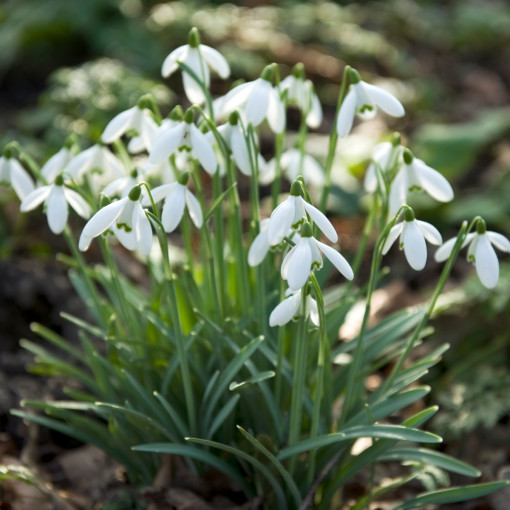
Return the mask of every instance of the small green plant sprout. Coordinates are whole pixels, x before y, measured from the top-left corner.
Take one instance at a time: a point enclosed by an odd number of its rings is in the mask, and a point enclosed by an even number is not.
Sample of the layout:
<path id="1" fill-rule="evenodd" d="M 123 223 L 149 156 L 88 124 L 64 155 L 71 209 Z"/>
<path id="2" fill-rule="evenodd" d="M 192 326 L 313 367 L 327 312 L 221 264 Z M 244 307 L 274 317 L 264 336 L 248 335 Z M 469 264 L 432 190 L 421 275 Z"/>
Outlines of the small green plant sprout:
<path id="1" fill-rule="evenodd" d="M 43 203 L 51 231 L 64 234 L 72 256 L 61 256 L 69 265 L 69 277 L 93 319 L 65 316 L 80 329 L 79 346 L 37 323 L 31 329 L 53 346 L 52 350 L 26 339 L 21 344 L 35 355 L 36 372 L 71 379 L 66 401 L 25 401 L 12 413 L 99 447 L 123 465 L 129 481 L 139 486 L 152 484 L 166 453 L 183 458 L 190 471 L 199 476 L 212 469 L 231 479 L 246 500 L 257 499 L 263 509 L 301 509 L 366 508 L 370 502 L 413 481 L 412 496 L 395 507 L 400 510 L 479 497 L 506 486 L 504 481 L 439 488 L 449 484 L 445 471 L 476 478 L 480 471 L 437 450 L 441 437 L 421 429 L 438 410 L 434 405 L 417 412 L 410 406 L 426 397 L 431 388 L 417 383 L 441 358 L 446 345 L 420 355 L 414 350 L 430 331 L 427 325 L 461 248 L 469 244 L 469 255 L 483 284 L 492 288 L 498 281 L 498 261 L 492 246 L 510 253 L 510 243 L 503 235 L 488 231 L 481 217 L 462 224 L 457 236 L 440 247 L 435 259 L 445 263 L 427 304 L 398 310 L 373 325 L 369 321 L 374 293 L 383 278 L 391 278 L 381 260 L 397 240 L 413 270 L 426 268 L 428 242 L 440 246 L 443 237 L 432 224 L 417 219 L 408 201 L 413 190 L 423 190 L 442 203 L 454 198 L 448 181 L 402 146 L 399 134 L 377 146 L 364 181 L 370 211 L 356 251 L 335 246 L 342 240 L 326 210 L 338 139 L 348 137 L 356 117 L 371 118 L 378 108 L 397 119 L 404 115 L 403 105 L 386 90 L 363 81 L 359 73 L 346 65 L 326 153 L 312 161 L 308 153 L 308 131 L 322 124 L 322 107 L 301 63 L 281 82 L 277 64 L 268 65 L 257 80 L 237 85 L 221 98 L 211 96 L 209 67 L 226 79 L 230 72 L 228 63 L 216 50 L 201 43 L 197 28 L 190 30 L 188 44 L 171 52 L 162 64 L 163 77 L 181 70 L 184 94 L 192 104 L 187 110 L 176 104 L 164 119 L 154 98 L 146 96 L 108 122 L 99 142 L 78 153 L 75 139 L 41 167 L 19 145 L 9 144 L 0 160 L 1 181 L 12 186 L 25 213 Z M 123 249 L 133 252 L 146 273 L 143 285 L 119 271 L 116 254 Z M 340 342 L 338 331 L 359 304 L 364 311 L 361 326 L 352 341 Z M 399 463 L 400 476 L 387 485 L 369 474 L 389 462 Z M 348 498 L 345 488 L 361 472 L 371 480 L 357 500 Z M 296 135 L 287 124 L 286 108 L 297 107 L 301 115 Z M 261 133 L 274 149 L 269 165 L 261 155 Z M 88 263 L 86 252 L 94 241 L 104 263 Z M 386 368 L 384 377 L 376 389 L 365 385 L 366 378 Z M 76 229 L 78 218 L 69 221 L 68 204 L 87 222 Z M 360 275 L 363 260 L 369 259 L 369 275 Z M 364 450 L 353 448 L 360 438 L 369 439 Z M 267 194 L 268 208 L 262 206 L 261 194 Z"/>

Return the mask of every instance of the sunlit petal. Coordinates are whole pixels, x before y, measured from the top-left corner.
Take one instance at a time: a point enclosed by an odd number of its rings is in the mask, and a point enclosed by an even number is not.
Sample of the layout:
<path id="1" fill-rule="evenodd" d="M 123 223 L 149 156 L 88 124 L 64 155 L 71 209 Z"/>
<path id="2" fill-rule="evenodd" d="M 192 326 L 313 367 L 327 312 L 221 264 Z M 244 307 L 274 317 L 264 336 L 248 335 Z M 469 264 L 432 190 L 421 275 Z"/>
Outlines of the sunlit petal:
<path id="1" fill-rule="evenodd" d="M 162 211 L 162 222 L 166 232 L 170 233 L 177 227 L 181 220 L 184 212 L 185 204 L 185 198 L 186 186 L 177 183 L 172 193 L 167 196 Z"/>
<path id="2" fill-rule="evenodd" d="M 108 144 L 120 138 L 131 126 L 132 120 L 138 109 L 136 106 L 120 113 L 116 116 L 109 122 L 104 131 L 101 137 L 101 142 Z"/>
<path id="3" fill-rule="evenodd" d="M 64 195 L 67 202 L 74 210 L 77 214 L 81 216 L 82 218 L 87 219 L 90 217 L 91 211 L 90 207 L 83 197 L 73 190 L 64 187 L 63 190 Z"/>
<path id="4" fill-rule="evenodd" d="M 499 263 L 496 253 L 489 240 L 489 237 L 485 234 L 478 234 L 478 242 L 474 254 L 476 271 L 483 285 L 490 289 L 496 286 L 499 276 Z"/>
<path id="5" fill-rule="evenodd" d="M 289 297 L 285 299 L 277 305 L 270 315 L 269 322 L 270 327 L 278 326 L 282 326 L 286 324 L 299 314 L 299 309 L 301 301 L 301 292 L 299 291 Z"/>
<path id="6" fill-rule="evenodd" d="M 198 159 L 201 164 L 208 173 L 211 174 L 215 173 L 218 164 L 217 161 L 216 156 L 212 147 L 207 140 L 206 136 L 200 131 L 198 129 L 195 125 L 191 124 L 189 127 L 193 156 Z"/>
<path id="7" fill-rule="evenodd" d="M 55 234 L 59 234 L 64 230 L 68 217 L 68 206 L 63 191 L 62 186 L 56 186 L 52 186 L 51 192 L 46 201 L 46 213 L 50 230 Z"/>
<path id="8" fill-rule="evenodd" d="M 43 187 L 37 188 L 26 196 L 22 201 L 20 205 L 20 212 L 27 212 L 34 209 L 47 199 L 50 193 L 53 186 L 41 186 Z"/>
<path id="9" fill-rule="evenodd" d="M 373 102 L 376 105 L 389 115 L 396 117 L 400 117 L 404 116 L 405 112 L 404 108 L 400 102 L 391 94 L 382 88 L 363 82 L 362 83 L 367 94 Z"/>
<path id="10" fill-rule="evenodd" d="M 352 127 L 356 106 L 356 94 L 354 88 L 351 87 L 349 91 L 345 97 L 343 101 L 337 117 L 336 127 L 337 133 L 339 138 L 343 138 L 348 135 Z"/>
<path id="11" fill-rule="evenodd" d="M 228 63 L 224 57 L 215 49 L 206 45 L 200 45 L 199 49 L 204 59 L 211 68 L 216 71 L 219 76 L 224 79 L 228 78 L 230 74 L 230 68 Z"/>
<path id="12" fill-rule="evenodd" d="M 329 220 L 322 212 L 311 204 L 301 199 L 304 207 L 306 211 L 310 217 L 313 221 L 326 236 L 330 241 L 334 243 L 338 241 L 338 234 Z"/>
<path id="13" fill-rule="evenodd" d="M 316 243 L 322 252 L 346 279 L 351 280 L 353 279 L 354 275 L 353 271 L 350 265 L 347 261 L 338 251 L 327 245 L 317 240 Z"/>
<path id="14" fill-rule="evenodd" d="M 202 210 L 200 204 L 195 196 L 188 190 L 186 190 L 186 204 L 191 218 L 193 222 L 197 228 L 201 228 L 203 223 L 203 215 Z"/>
<path id="15" fill-rule="evenodd" d="M 392 227 L 387 237 L 382 249 L 382 253 L 383 255 L 387 254 L 387 253 L 398 237 L 401 233 L 403 228 L 403 222 L 400 222 Z"/>
<path id="16" fill-rule="evenodd" d="M 312 259 L 312 255 L 309 243 L 309 238 L 303 238 L 296 246 L 292 256 L 288 262 L 287 273 L 287 279 L 289 287 L 293 290 L 297 290 L 303 287 L 307 281 L 310 275 Z"/>
<path id="17" fill-rule="evenodd" d="M 415 221 L 403 221 L 404 224 L 402 232 L 402 239 L 404 251 L 407 260 L 411 267 L 416 270 L 420 270 L 425 267 L 427 256 L 427 249 L 425 239 L 419 229 Z"/>

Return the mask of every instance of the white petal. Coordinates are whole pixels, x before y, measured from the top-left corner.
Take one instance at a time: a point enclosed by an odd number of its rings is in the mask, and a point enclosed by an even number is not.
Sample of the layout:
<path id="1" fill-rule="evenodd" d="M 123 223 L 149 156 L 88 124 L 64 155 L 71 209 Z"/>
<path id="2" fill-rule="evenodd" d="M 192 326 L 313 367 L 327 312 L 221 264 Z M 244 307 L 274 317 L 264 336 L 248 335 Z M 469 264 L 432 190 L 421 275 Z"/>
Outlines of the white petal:
<path id="1" fill-rule="evenodd" d="M 246 106 L 245 110 L 247 119 L 254 126 L 258 126 L 266 116 L 269 105 L 269 95 L 272 88 L 271 84 L 267 81 L 259 77 L 254 83 L 246 102 Z"/>
<path id="2" fill-rule="evenodd" d="M 345 97 L 340 108 L 337 119 L 336 126 L 337 133 L 339 138 L 343 138 L 348 135 L 352 127 L 356 106 L 356 94 L 355 90 L 352 86 L 349 91 Z"/>
<path id="3" fill-rule="evenodd" d="M 425 267 L 427 256 L 427 250 L 425 240 L 415 221 L 404 221 L 404 226 L 402 232 L 402 240 L 404 247 L 404 251 L 407 260 L 411 267 L 416 270 L 420 270 Z"/>
<path id="4" fill-rule="evenodd" d="M 129 198 L 127 197 L 111 203 L 101 209 L 95 213 L 85 226 L 82 232 L 80 240 L 80 250 L 82 250 L 81 245 L 82 243 L 81 238 L 87 239 L 91 239 L 101 234 L 105 231 L 115 222 L 122 212 Z"/>
<path id="5" fill-rule="evenodd" d="M 101 141 L 106 144 L 111 143 L 116 140 L 120 138 L 131 126 L 132 120 L 138 109 L 136 106 L 120 113 L 116 116 L 109 122 L 104 131 L 101 137 Z"/>
<path id="6" fill-rule="evenodd" d="M 86 219 L 90 218 L 91 211 L 90 207 L 83 197 L 73 190 L 63 187 L 63 191 L 65 199 L 69 205 L 73 208 L 75 212 L 83 218 Z"/>
<path id="7" fill-rule="evenodd" d="M 381 88 L 364 82 L 362 82 L 365 89 L 371 100 L 386 113 L 394 117 L 401 117 L 406 113 L 402 105 L 392 94 Z"/>
<path id="8" fill-rule="evenodd" d="M 306 283 L 310 275 L 312 260 L 312 255 L 310 247 L 310 238 L 303 238 L 296 246 L 291 258 L 288 262 L 287 271 L 287 280 L 289 287 L 293 290 L 301 289 Z"/>
<path id="9" fill-rule="evenodd" d="M 285 111 L 284 106 L 277 93 L 275 89 L 271 87 L 268 91 L 269 96 L 269 100 L 267 113 L 267 117 L 268 123 L 270 127 L 274 133 L 281 133 L 285 128 Z"/>
<path id="10" fill-rule="evenodd" d="M 78 179 L 86 172 L 91 168 L 92 162 L 96 160 L 96 155 L 100 147 L 97 145 L 93 145 L 95 146 L 90 147 L 77 155 L 71 159 L 67 166 L 67 170 L 71 175 L 74 179 Z"/>
<path id="11" fill-rule="evenodd" d="M 500 250 L 506 252 L 510 252 L 510 241 L 506 237 L 501 234 L 487 230 L 486 234 L 493 245 Z"/>
<path id="12" fill-rule="evenodd" d="M 29 174 L 28 173 L 17 160 L 11 158 L 9 161 L 10 178 L 10 182 L 12 187 L 20 200 L 24 200 L 25 197 L 34 191 L 34 184 Z"/>
<path id="13" fill-rule="evenodd" d="M 228 63 L 224 57 L 215 49 L 206 45 L 201 44 L 199 47 L 200 52 L 201 52 L 204 59 L 211 68 L 216 71 L 219 76 L 224 79 L 228 78 L 230 74 L 230 68 Z"/>
<path id="14" fill-rule="evenodd" d="M 395 225 L 391 228 L 387 238 L 382 249 L 382 253 L 383 255 L 387 254 L 387 253 L 398 237 L 401 233 L 404 225 L 403 221 Z"/>
<path id="15" fill-rule="evenodd" d="M 232 130 L 231 137 L 231 149 L 235 160 L 237 165 L 243 174 L 250 177 L 252 173 L 249 155 L 246 140 L 240 128 L 238 127 Z"/>
<path id="16" fill-rule="evenodd" d="M 316 300 L 314 299 L 309 295 L 308 294 L 306 301 L 306 315 L 309 316 L 313 324 L 318 327 L 320 325 L 319 322 L 319 317 L 318 308 Z"/>
<path id="17" fill-rule="evenodd" d="M 192 76 L 185 72 L 183 72 L 182 78 L 183 82 L 183 86 L 186 96 L 191 103 L 200 105 L 204 103 L 206 98 L 201 87 Z"/>
<path id="18" fill-rule="evenodd" d="M 191 218 L 193 222 L 197 228 L 201 228 L 203 223 L 203 217 L 202 210 L 200 204 L 194 195 L 190 191 L 186 189 L 186 204 Z"/>
<path id="19" fill-rule="evenodd" d="M 162 65 L 161 73 L 163 77 L 167 77 L 178 69 L 179 65 L 175 62 L 178 60 L 182 60 L 186 52 L 188 45 L 182 45 L 171 52 L 165 59 Z"/>
<path id="20" fill-rule="evenodd" d="M 134 207 L 133 214 L 133 230 L 135 234 L 137 250 L 141 255 L 146 256 L 149 254 L 152 246 L 152 228 L 143 208 L 141 206 L 139 202 L 137 202 Z"/>
<path id="21" fill-rule="evenodd" d="M 436 252 L 434 256 L 435 260 L 438 262 L 442 262 L 448 259 L 452 251 L 454 246 L 457 239 L 457 237 L 454 237 L 445 242 Z"/>
<path id="22" fill-rule="evenodd" d="M 423 189 L 435 199 L 441 202 L 448 202 L 452 200 L 454 196 L 453 189 L 445 177 L 438 172 L 427 165 L 421 160 L 415 158 L 412 163 L 416 177 Z"/>
<path id="23" fill-rule="evenodd" d="M 34 209 L 47 199 L 51 191 L 53 186 L 44 186 L 37 188 L 25 197 L 22 201 L 20 205 L 20 212 L 27 212 Z"/>
<path id="24" fill-rule="evenodd" d="M 206 136 L 192 123 L 189 128 L 190 130 L 190 136 L 192 148 L 192 153 L 195 158 L 197 158 L 206 171 L 210 174 L 214 174 L 217 168 L 217 160 L 213 148 L 208 142 Z"/>
<path id="25" fill-rule="evenodd" d="M 327 217 L 318 209 L 311 204 L 310 204 L 300 197 L 302 201 L 304 207 L 307 212 L 313 221 L 326 236 L 331 242 L 336 243 L 338 240 L 338 236 L 336 231 L 331 223 Z"/>
<path id="26" fill-rule="evenodd" d="M 287 280 L 288 268 L 289 263 L 292 258 L 293 255 L 299 242 L 297 242 L 297 244 L 292 247 L 287 253 L 284 257 L 281 266 L 281 275 L 284 280 Z"/>
<path id="27" fill-rule="evenodd" d="M 239 108 L 248 98 L 253 87 L 256 82 L 253 81 L 242 84 L 234 88 L 221 98 L 221 103 L 218 109 L 215 108 L 215 112 L 218 116 L 222 117 L 228 115 L 233 111 Z"/>
<path id="28" fill-rule="evenodd" d="M 184 212 L 185 202 L 185 193 L 187 190 L 185 186 L 177 183 L 171 195 L 168 195 L 163 207 L 162 214 L 162 222 L 166 232 L 170 233 L 177 227 L 181 220 Z"/>
<path id="29" fill-rule="evenodd" d="M 311 156 L 305 153 L 303 163 L 303 177 L 306 183 L 309 183 L 318 187 L 323 186 L 325 178 L 325 174 L 324 170 L 317 160 Z"/>
<path id="30" fill-rule="evenodd" d="M 182 122 L 176 126 L 167 131 L 162 132 L 154 141 L 150 154 L 149 161 L 152 164 L 159 164 L 167 158 L 178 149 L 182 142 L 183 137 L 185 133 L 186 123 Z"/>
<path id="31" fill-rule="evenodd" d="M 125 206 L 116 220 L 110 227 L 119 241 L 126 249 L 131 250 L 137 249 L 136 236 L 134 228 L 134 212 L 135 206 L 138 202 L 133 201 L 126 197 L 127 199 Z"/>
<path id="32" fill-rule="evenodd" d="M 41 175 L 49 182 L 53 182 L 58 174 L 62 172 L 72 157 L 72 153 L 68 148 L 64 147 L 50 158 L 43 166 L 41 169 Z"/>
<path id="33" fill-rule="evenodd" d="M 268 252 L 270 247 L 268 240 L 268 230 L 266 229 L 258 234 L 253 241 L 249 249 L 248 256 L 248 264 L 253 267 L 259 265 L 263 260 Z"/>
<path id="34" fill-rule="evenodd" d="M 324 254 L 338 270 L 346 279 L 351 280 L 353 279 L 354 275 L 353 271 L 350 265 L 347 261 L 339 252 L 327 245 L 319 241 L 316 241 L 317 245 Z"/>
<path id="35" fill-rule="evenodd" d="M 143 145 L 146 150 L 150 151 L 154 140 L 158 131 L 158 126 L 147 110 L 144 110 L 143 115 L 141 120 L 140 135 L 143 141 Z"/>
<path id="36" fill-rule="evenodd" d="M 299 309 L 301 301 L 301 291 L 299 291 L 287 298 L 277 305 L 270 315 L 269 322 L 270 327 L 278 326 L 282 326 L 289 322 L 299 313 Z"/>
<path id="37" fill-rule="evenodd" d="M 478 234 L 478 242 L 474 253 L 476 270 L 482 284 L 486 287 L 490 289 L 496 286 L 499 276 L 499 265 L 496 253 L 491 244 L 487 235 L 485 234 Z"/>
<path id="38" fill-rule="evenodd" d="M 50 230 L 55 234 L 60 234 L 64 229 L 66 225 L 68 216 L 68 208 L 62 187 L 63 186 L 53 186 L 50 194 L 46 201 L 46 213 Z"/>
<path id="39" fill-rule="evenodd" d="M 292 225 L 295 209 L 295 201 L 290 200 L 290 197 L 283 202 L 275 209 L 271 215 L 268 231 L 268 238 L 270 246 L 274 246 L 280 243 L 288 232 Z"/>
<path id="40" fill-rule="evenodd" d="M 323 114 L 321 105 L 319 100 L 316 94 L 313 94 L 312 97 L 310 110 L 306 118 L 306 123 L 309 127 L 313 129 L 317 128 L 321 125 L 323 118 Z"/>
<path id="41" fill-rule="evenodd" d="M 442 237 L 439 231 L 432 225 L 430 223 L 419 220 L 415 220 L 419 229 L 427 241 L 432 244 L 437 245 L 442 245 Z"/>
<path id="42" fill-rule="evenodd" d="M 177 185 L 175 181 L 174 183 L 164 184 L 156 187 L 151 190 L 151 195 L 154 202 L 156 203 L 162 200 L 168 196 Z M 142 206 L 151 206 L 151 201 L 148 193 L 142 200 Z"/>
<path id="43" fill-rule="evenodd" d="M 398 211 L 402 205 L 406 204 L 407 201 L 408 185 L 407 173 L 405 168 L 401 168 L 395 177 L 391 185 L 389 196 L 389 214 L 392 218 Z"/>

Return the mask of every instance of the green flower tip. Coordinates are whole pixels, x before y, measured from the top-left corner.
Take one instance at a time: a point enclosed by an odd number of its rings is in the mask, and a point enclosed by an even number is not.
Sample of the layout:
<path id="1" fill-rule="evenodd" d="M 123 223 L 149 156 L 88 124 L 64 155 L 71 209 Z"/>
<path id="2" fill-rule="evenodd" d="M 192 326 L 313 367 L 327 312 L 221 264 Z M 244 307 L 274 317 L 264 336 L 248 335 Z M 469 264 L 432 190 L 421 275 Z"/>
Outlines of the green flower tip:
<path id="1" fill-rule="evenodd" d="M 304 221 L 302 225 L 300 233 L 302 238 L 307 237 L 312 237 L 313 233 L 313 231 L 312 227 L 310 223 L 306 221 Z"/>
<path id="2" fill-rule="evenodd" d="M 151 110 L 154 102 L 154 100 L 151 94 L 145 94 L 138 99 L 137 104 L 138 108 L 141 109 L 147 109 Z"/>
<path id="3" fill-rule="evenodd" d="M 189 172 L 184 172 L 179 176 L 178 181 L 178 183 L 185 186 L 186 185 L 187 185 L 189 178 L 190 175 Z"/>
<path id="4" fill-rule="evenodd" d="M 265 80 L 271 83 L 274 75 L 274 64 L 271 64 L 266 66 L 262 72 L 260 77 Z"/>
<path id="5" fill-rule="evenodd" d="M 351 84 L 355 84 L 360 82 L 361 81 L 361 77 L 359 73 L 356 69 L 349 67 L 347 70 L 347 76 Z"/>
<path id="6" fill-rule="evenodd" d="M 403 152 L 403 157 L 405 164 L 409 165 L 410 164 L 411 164 L 414 158 L 414 156 L 410 150 L 406 148 Z"/>
<path id="7" fill-rule="evenodd" d="M 70 150 L 77 144 L 76 137 L 74 134 L 72 134 L 68 136 L 64 144 L 64 147 L 69 150 Z"/>
<path id="8" fill-rule="evenodd" d="M 131 178 L 136 179 L 138 176 L 138 171 L 136 168 L 134 169 L 130 172 L 130 177 L 133 177 Z"/>
<path id="9" fill-rule="evenodd" d="M 296 78 L 302 80 L 306 79 L 305 78 L 305 71 L 304 64 L 300 62 L 299 62 L 293 67 L 292 71 L 292 75 Z"/>
<path id="10" fill-rule="evenodd" d="M 64 178 L 62 173 L 60 173 L 55 179 L 54 184 L 57 186 L 62 186 L 64 183 Z"/>
<path id="11" fill-rule="evenodd" d="M 401 138 L 400 133 L 396 132 L 392 135 L 392 137 L 391 142 L 393 147 L 398 147 L 401 143 Z"/>
<path id="12" fill-rule="evenodd" d="M 198 48 L 201 42 L 200 39 L 200 35 L 198 30 L 195 26 L 189 31 L 188 38 L 188 43 L 190 47 L 194 48 Z"/>
<path id="13" fill-rule="evenodd" d="M 4 149 L 3 152 L 3 156 L 7 159 L 11 159 L 13 156 L 12 146 L 11 148 L 8 144 Z"/>
<path id="14" fill-rule="evenodd" d="M 302 184 L 300 180 L 294 180 L 291 186 L 290 193 L 291 196 L 303 196 L 303 189 Z"/>
<path id="15" fill-rule="evenodd" d="M 237 110 L 235 110 L 229 115 L 228 120 L 229 124 L 232 125 L 237 125 L 239 120 L 239 114 Z"/>
<path id="16" fill-rule="evenodd" d="M 131 201 L 138 201 L 140 197 L 141 193 L 141 186 L 137 185 L 131 189 L 128 196 Z"/>
<path id="17" fill-rule="evenodd" d="M 476 229 L 478 234 L 485 234 L 487 230 L 485 221 L 481 218 L 479 218 L 476 224 Z"/>
<path id="18" fill-rule="evenodd" d="M 108 195 L 102 194 L 101 193 L 99 200 L 99 207 L 100 209 L 105 207 L 111 203 L 112 203 L 111 199 Z"/>
<path id="19" fill-rule="evenodd" d="M 190 108 L 185 112 L 184 117 L 184 121 L 189 124 L 192 124 L 194 120 L 194 110 L 191 108 Z"/>
<path id="20" fill-rule="evenodd" d="M 413 209 L 409 207 L 407 207 L 404 212 L 404 219 L 406 222 L 410 222 L 415 220 L 415 215 Z"/>
<path id="21" fill-rule="evenodd" d="M 168 116 L 171 120 L 176 121 L 182 121 L 184 116 L 184 113 L 182 108 L 180 105 L 176 105 L 171 111 Z"/>

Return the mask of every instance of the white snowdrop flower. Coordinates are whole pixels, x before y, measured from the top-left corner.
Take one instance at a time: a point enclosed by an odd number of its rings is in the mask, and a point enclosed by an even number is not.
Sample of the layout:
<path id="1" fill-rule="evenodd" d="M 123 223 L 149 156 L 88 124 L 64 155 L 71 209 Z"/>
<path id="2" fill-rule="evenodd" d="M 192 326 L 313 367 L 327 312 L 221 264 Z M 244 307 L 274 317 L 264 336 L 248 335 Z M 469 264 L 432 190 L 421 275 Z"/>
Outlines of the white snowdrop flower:
<path id="1" fill-rule="evenodd" d="M 168 77 L 179 68 L 178 62 L 181 62 L 190 68 L 197 76 L 205 87 L 209 89 L 210 81 L 209 67 L 215 71 L 223 79 L 230 77 L 230 69 L 228 63 L 222 55 L 215 49 L 206 45 L 200 44 L 200 38 L 198 29 L 194 28 L 189 31 L 188 44 L 179 47 L 170 53 L 164 60 L 161 71 L 163 77 Z M 206 99 L 201 87 L 190 74 L 184 70 L 182 75 L 184 91 L 187 97 L 191 103 L 202 104 Z"/>
<path id="2" fill-rule="evenodd" d="M 81 182 L 86 174 L 95 188 L 99 189 L 103 187 L 113 180 L 125 176 L 125 170 L 124 166 L 118 157 L 113 154 L 108 148 L 100 144 L 96 144 L 83 151 L 71 159 L 67 166 L 67 170 L 75 182 Z"/>
<path id="3" fill-rule="evenodd" d="M 178 226 L 183 216 L 186 207 L 193 222 L 197 228 L 201 228 L 203 221 L 203 215 L 201 207 L 195 196 L 187 188 L 187 184 L 190 174 L 184 173 L 179 178 L 177 182 L 162 185 L 151 190 L 152 199 L 156 203 L 164 199 L 164 203 L 161 216 L 162 223 L 166 232 L 170 233 Z M 146 206 L 150 205 L 150 198 L 148 195 L 143 199 L 142 204 Z"/>
<path id="4" fill-rule="evenodd" d="M 285 129 L 285 113 L 284 106 L 278 93 L 272 85 L 273 65 L 268 65 L 263 71 L 261 77 L 253 81 L 242 84 L 228 92 L 221 104 L 221 111 L 217 113 L 220 117 L 242 107 L 243 107 L 246 120 L 254 126 L 258 126 L 265 118 L 273 132 L 280 133 Z"/>
<path id="5" fill-rule="evenodd" d="M 312 227 L 308 222 L 304 222 L 301 231 L 301 238 L 284 257 L 281 268 L 281 277 L 286 280 L 291 290 L 295 291 L 303 287 L 307 282 L 311 272 L 322 267 L 323 261 L 321 251 L 339 271 L 345 278 L 351 280 L 354 276 L 352 268 L 346 260 L 339 252 L 327 245 L 315 239 L 312 235 Z"/>
<path id="6" fill-rule="evenodd" d="M 67 165 L 75 155 L 76 151 L 72 148 L 67 146 L 65 146 L 55 154 L 48 159 L 41 169 L 41 174 L 47 182 L 54 182 L 57 176 L 66 170 Z"/>
<path id="7" fill-rule="evenodd" d="M 22 200 L 34 190 L 34 184 L 32 179 L 29 174 L 18 161 L 9 154 L 0 157 L 0 181 L 11 185 L 19 199 Z M 6 152 L 9 153 L 8 149 Z"/>
<path id="8" fill-rule="evenodd" d="M 302 184 L 298 181 L 294 181 L 291 188 L 289 197 L 283 202 L 277 206 L 271 215 L 268 230 L 268 241 L 271 246 L 279 244 L 287 234 L 291 227 L 295 229 L 306 219 L 307 214 L 332 243 L 337 242 L 338 236 L 333 226 L 324 214 L 311 204 L 305 201 L 302 197 Z"/>
<path id="9" fill-rule="evenodd" d="M 468 255 L 468 260 L 474 264 L 476 269 L 477 274 L 482 284 L 486 287 L 490 289 L 495 287 L 499 278 L 499 265 L 498 258 L 493 246 L 504 252 L 510 253 L 510 241 L 504 236 L 498 233 L 486 230 L 486 226 L 484 220 L 479 219 L 477 222 L 477 231 L 473 233 L 468 233 L 462 245 L 462 249 L 469 244 Z M 452 238 L 444 243 L 437 251 L 435 255 L 436 261 L 442 262 L 448 259 L 458 238 Z"/>
<path id="10" fill-rule="evenodd" d="M 82 196 L 73 190 L 67 187 L 64 181 L 63 174 L 59 174 L 55 179 L 53 184 L 45 185 L 35 189 L 25 197 L 21 203 L 20 208 L 20 212 L 27 212 L 33 210 L 43 202 L 50 230 L 55 234 L 60 234 L 64 229 L 67 223 L 68 217 L 68 204 L 72 207 L 78 215 L 85 219 L 89 219 L 91 211 L 89 206 Z"/>
<path id="11" fill-rule="evenodd" d="M 123 198 L 127 196 L 131 190 L 133 188 L 145 180 L 145 176 L 140 168 L 136 168 L 126 175 L 121 176 L 107 184 L 101 191 L 101 193 L 109 197 L 119 196 Z"/>
<path id="12" fill-rule="evenodd" d="M 382 249 L 382 255 L 386 254 L 400 235 L 399 248 L 404 251 L 407 260 L 411 267 L 416 270 L 420 270 L 424 268 L 427 260 L 427 252 L 426 241 L 435 245 L 439 245 L 443 242 L 441 235 L 437 229 L 429 223 L 415 219 L 414 213 L 411 208 L 406 208 L 404 215 L 404 220 L 391 228 L 385 243 Z"/>
<path id="13" fill-rule="evenodd" d="M 176 106 L 169 115 L 169 117 L 162 120 L 161 125 L 157 126 L 155 131 L 148 132 L 148 134 L 151 138 L 147 149 L 149 152 L 155 140 L 163 133 L 166 132 L 177 125 L 182 120 L 183 116 L 182 107 Z M 137 154 L 146 149 L 146 144 L 141 136 L 134 136 L 129 142 L 127 146 L 128 151 L 132 154 Z"/>
<path id="14" fill-rule="evenodd" d="M 397 132 L 391 142 L 383 142 L 376 145 L 372 152 L 371 162 L 368 167 L 364 179 L 364 187 L 367 192 L 374 193 L 378 188 L 384 191 L 386 187 L 384 182 L 380 182 L 380 179 L 385 177 L 387 174 L 399 160 L 402 152 L 402 147 L 400 144 L 400 137 Z"/>
<path id="15" fill-rule="evenodd" d="M 186 113 L 183 120 L 170 129 L 162 131 L 159 136 L 155 139 L 149 158 L 150 164 L 158 164 L 167 158 L 171 155 L 184 148 L 190 150 L 193 158 L 197 159 L 206 171 L 210 174 L 215 174 L 218 165 L 215 153 L 205 134 L 200 131 L 193 123 L 193 110 L 189 109 Z"/>
<path id="16" fill-rule="evenodd" d="M 397 117 L 402 117 L 405 113 L 403 106 L 393 95 L 381 88 L 362 81 L 358 72 L 351 68 L 348 71 L 348 77 L 351 84 L 348 92 L 343 101 L 338 114 L 336 126 L 338 137 L 343 138 L 347 136 L 351 130 L 354 118 L 357 113 L 364 120 L 374 118 L 378 107 L 390 116 Z"/>
<path id="17" fill-rule="evenodd" d="M 165 184 L 168 184 L 176 181 L 175 172 L 169 160 L 167 159 L 159 163 L 155 164 L 150 163 L 148 158 L 141 162 L 138 166 L 140 172 L 143 176 L 148 177 L 154 178 Z"/>
<path id="18" fill-rule="evenodd" d="M 297 106 L 306 118 L 306 124 L 311 128 L 315 128 L 319 127 L 323 119 L 323 114 L 320 102 L 315 92 L 313 84 L 310 80 L 305 80 L 304 67 L 302 63 L 298 63 L 294 67 L 291 74 L 280 82 L 280 89 L 287 92 L 287 96 L 289 104 Z"/>
<path id="19" fill-rule="evenodd" d="M 289 149 L 282 154 L 280 162 L 282 168 L 290 181 L 294 181 L 300 175 L 302 175 L 305 182 L 317 187 L 323 187 L 325 179 L 325 174 L 324 170 L 317 160 L 308 154 L 302 152 L 297 149 Z"/>
<path id="20" fill-rule="evenodd" d="M 144 102 L 140 100 L 138 105 L 131 108 L 120 113 L 111 120 L 106 127 L 101 137 L 101 141 L 105 144 L 109 144 L 121 138 L 128 131 L 135 131 L 139 137 L 135 147 L 135 153 L 145 149 L 149 152 L 158 127 L 151 115 L 149 110 L 140 106 Z"/>
<path id="21" fill-rule="evenodd" d="M 436 200 L 440 202 L 448 202 L 452 200 L 454 195 L 453 189 L 447 179 L 438 172 L 427 165 L 421 160 L 414 157 L 410 150 L 406 149 L 403 152 L 403 164 L 397 173 L 391 185 L 389 197 L 389 209 L 390 215 L 394 215 L 402 205 L 407 204 L 407 197 L 409 192 L 415 190 L 423 190 Z"/>
<path id="22" fill-rule="evenodd" d="M 295 291 L 287 289 L 286 294 L 286 298 L 274 308 L 269 318 L 269 323 L 271 327 L 278 326 L 282 326 L 293 320 L 297 320 L 300 315 L 304 315 L 305 319 L 309 317 L 314 325 L 319 326 L 319 316 L 317 303 L 315 299 L 307 292 L 304 314 L 302 309 L 300 311 L 302 300 L 302 289 Z"/>
<path id="23" fill-rule="evenodd" d="M 140 186 L 135 186 L 127 196 L 119 200 L 115 201 L 104 207 L 94 214 L 84 227 L 79 240 L 79 248 L 82 252 L 88 249 L 92 240 L 110 229 L 122 245 L 127 249 L 132 251 L 136 250 L 142 255 L 148 255 L 152 246 L 152 229 L 150 223 L 140 202 L 141 189 Z"/>

